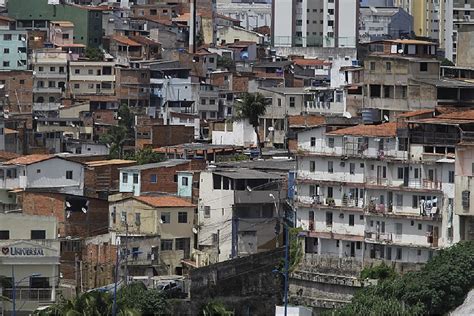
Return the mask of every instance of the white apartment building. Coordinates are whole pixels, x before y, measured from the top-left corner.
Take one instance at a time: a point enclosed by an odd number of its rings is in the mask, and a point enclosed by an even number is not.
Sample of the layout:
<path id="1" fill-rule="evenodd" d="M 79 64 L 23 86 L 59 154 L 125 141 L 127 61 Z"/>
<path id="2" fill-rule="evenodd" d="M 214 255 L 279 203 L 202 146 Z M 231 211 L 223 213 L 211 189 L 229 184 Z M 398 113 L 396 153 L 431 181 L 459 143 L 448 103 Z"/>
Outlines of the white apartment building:
<path id="1" fill-rule="evenodd" d="M 359 1 L 349 0 L 331 0 L 317 1 L 303 0 L 299 1 L 287 0 L 273 1 L 272 8 L 272 15 L 273 19 L 272 28 L 273 46 L 278 47 L 292 47 L 296 46 L 305 47 L 315 46 L 324 47 L 355 47 L 358 37 Z"/>
<path id="2" fill-rule="evenodd" d="M 32 55 L 33 75 L 33 111 L 57 111 L 61 104 L 61 99 L 64 95 L 67 84 L 67 75 L 68 53 L 60 50 L 52 49 L 45 49 L 43 50 L 35 50 L 33 57 Z"/>
<path id="3" fill-rule="evenodd" d="M 114 95 L 115 91 L 115 62 L 106 62 L 102 61 L 98 62 L 90 61 L 71 61 L 69 64 L 69 88 L 73 96 L 98 95 Z"/>
<path id="4" fill-rule="evenodd" d="M 423 151 L 423 146 L 410 146 L 407 138 L 397 137 L 397 122 L 377 125 L 362 125 L 335 130 L 326 126 L 304 131 L 298 134 L 297 194 L 295 203 L 297 210 L 297 225 L 306 231 L 306 252 L 342 257 L 384 259 L 393 261 L 422 263 L 427 261 L 437 249 L 450 245 L 456 241 L 453 235 L 454 159 L 445 158 L 427 162 L 419 158 Z"/>

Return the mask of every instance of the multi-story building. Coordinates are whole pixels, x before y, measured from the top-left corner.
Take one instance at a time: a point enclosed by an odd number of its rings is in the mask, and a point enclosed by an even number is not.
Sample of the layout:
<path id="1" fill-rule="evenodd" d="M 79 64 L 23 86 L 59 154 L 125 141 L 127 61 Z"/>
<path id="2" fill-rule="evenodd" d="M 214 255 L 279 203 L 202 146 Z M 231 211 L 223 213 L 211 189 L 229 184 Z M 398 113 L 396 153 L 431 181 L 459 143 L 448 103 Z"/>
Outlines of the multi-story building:
<path id="1" fill-rule="evenodd" d="M 237 257 L 273 249 L 278 244 L 277 237 L 279 233 L 280 219 L 286 196 L 285 186 L 284 182 L 285 178 L 282 174 L 278 174 L 249 169 L 241 168 L 237 169 L 207 170 L 200 173 L 200 182 L 198 213 L 199 228 L 198 241 L 199 249 L 209 254 L 211 263 L 223 261 Z"/>
<path id="2" fill-rule="evenodd" d="M 148 107 L 150 100 L 150 70 L 145 68 L 116 68 L 116 81 L 115 86 L 116 94 L 120 104 L 126 104 L 132 107 Z"/>
<path id="3" fill-rule="evenodd" d="M 83 97 L 92 96 L 92 98 L 97 95 L 115 95 L 115 62 L 108 62 L 102 61 L 98 62 L 92 61 L 71 61 L 69 64 L 69 89 L 71 94 L 75 97 Z"/>
<path id="4" fill-rule="evenodd" d="M 227 16 L 240 21 L 241 26 L 247 30 L 254 30 L 259 27 L 266 26 L 270 26 L 272 21 L 272 11 L 271 4 L 267 1 L 240 1 L 220 0 L 217 4 L 217 13 Z"/>
<path id="5" fill-rule="evenodd" d="M 395 6 L 401 7 L 411 15 L 413 16 L 414 26 L 413 30 L 416 35 L 422 37 L 427 37 L 439 41 L 440 37 L 440 32 L 443 28 L 444 6 L 447 1 L 419 1 L 399 0 L 395 0 L 394 3 Z"/>
<path id="6" fill-rule="evenodd" d="M 396 39 L 402 36 L 410 36 L 413 31 L 413 17 L 402 8 L 398 7 L 360 7 L 360 14 L 359 37 L 360 41 L 367 41 L 391 38 Z"/>
<path id="7" fill-rule="evenodd" d="M 298 133 L 298 166 L 296 203 L 297 211 L 297 224 L 306 231 L 305 248 L 307 253 L 345 257 L 381 259 L 403 262 L 425 262 L 433 256 L 435 250 L 451 245 L 453 241 L 452 211 L 454 198 L 454 162 L 445 151 L 429 160 L 422 155 L 423 146 L 398 133 L 398 122 L 375 125 L 361 125 L 332 131 L 329 126 L 318 127 Z"/>
<path id="8" fill-rule="evenodd" d="M 27 55 L 27 40 L 28 36 L 26 31 L 22 30 L 8 29 L 4 29 L 0 28 L 0 38 L 2 42 L 0 58 L 0 70 L 25 70 L 28 68 Z"/>
<path id="9" fill-rule="evenodd" d="M 272 3 L 272 41 L 274 46 L 292 47 L 297 46 L 308 47 L 312 46 L 329 47 L 355 47 L 358 40 L 359 18 L 359 1 L 346 0 L 332 1 L 334 0 L 314 1 L 306 1 L 280 0 Z M 292 11 L 294 14 L 287 14 Z"/>
<path id="10" fill-rule="evenodd" d="M 32 58 L 33 74 L 33 111 L 57 111 L 61 104 L 61 100 L 65 95 L 65 91 L 67 87 L 67 75 L 68 53 L 60 50 L 52 49 L 45 49 L 43 50 L 35 50 Z"/>
<path id="11" fill-rule="evenodd" d="M 13 282 L 16 284 L 15 288 L 16 314 L 29 314 L 38 308 L 40 303 L 51 304 L 55 302 L 60 280 L 59 265 L 60 246 L 58 238 L 57 219 L 53 216 L 39 216 L 16 213 L 4 214 L 0 215 L 0 245 L 2 249 L 0 265 L 0 273 L 4 278 L 2 296 L 11 299 L 2 303 L 3 312 L 10 313 L 13 309 Z M 72 293 L 63 293 L 67 296 Z"/>
<path id="12" fill-rule="evenodd" d="M 460 27 L 464 24 L 471 24 L 474 19 L 474 1 L 470 0 L 465 1 L 463 0 L 449 0 L 440 3 L 444 5 L 444 24 L 442 42 L 442 46 L 445 50 L 445 57 L 453 62 L 457 64 L 458 60 L 457 56 L 458 44 L 459 39 L 458 35 Z M 460 60 L 461 63 L 464 60 Z"/>
<path id="13" fill-rule="evenodd" d="M 30 69 L 25 71 L 0 71 L 0 82 L 3 86 L 2 93 L 7 101 L 4 105 L 4 110 L 7 110 L 11 113 L 31 113 L 33 98 L 33 73 Z"/>
<path id="14" fill-rule="evenodd" d="M 172 196 L 138 196 L 116 201 L 110 203 L 109 212 L 109 229 L 121 238 L 121 246 L 128 245 L 131 254 L 127 261 L 130 274 L 142 276 L 149 272 L 153 274 L 153 270 L 158 270 L 170 275 L 182 275 L 184 266 L 182 261 L 190 258 L 194 243 L 194 212 L 195 206 L 186 200 Z M 124 242 L 127 238 L 131 239 Z"/>

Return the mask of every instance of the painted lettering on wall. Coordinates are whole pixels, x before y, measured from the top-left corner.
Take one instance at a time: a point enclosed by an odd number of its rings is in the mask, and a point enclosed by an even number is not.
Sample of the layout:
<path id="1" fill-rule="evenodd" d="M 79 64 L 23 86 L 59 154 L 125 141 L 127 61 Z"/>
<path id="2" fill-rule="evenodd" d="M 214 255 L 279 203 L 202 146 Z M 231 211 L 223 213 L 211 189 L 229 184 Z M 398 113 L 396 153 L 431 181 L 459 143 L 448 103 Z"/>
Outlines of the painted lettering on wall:
<path id="1" fill-rule="evenodd" d="M 44 250 L 41 248 L 21 247 L 2 247 L 2 251 L 1 249 L 3 255 L 20 256 L 44 256 Z"/>

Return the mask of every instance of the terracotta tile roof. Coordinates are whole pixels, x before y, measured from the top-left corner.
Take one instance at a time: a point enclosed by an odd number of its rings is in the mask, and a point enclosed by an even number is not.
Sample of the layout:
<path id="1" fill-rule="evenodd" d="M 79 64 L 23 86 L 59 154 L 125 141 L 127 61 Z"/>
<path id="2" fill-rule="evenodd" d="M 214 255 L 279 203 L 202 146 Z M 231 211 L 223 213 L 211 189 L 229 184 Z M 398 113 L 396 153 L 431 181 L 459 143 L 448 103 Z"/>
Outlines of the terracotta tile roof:
<path id="1" fill-rule="evenodd" d="M 60 25 L 58 26 L 67 27 L 74 27 L 74 24 L 72 22 L 68 21 L 52 21 L 49 23 Z"/>
<path id="2" fill-rule="evenodd" d="M 5 151 L 0 151 L 0 160 L 3 161 L 10 160 L 22 156 L 16 153 Z"/>
<path id="3" fill-rule="evenodd" d="M 17 21 L 16 20 L 7 16 L 0 16 L 0 21 L 13 22 Z"/>
<path id="4" fill-rule="evenodd" d="M 436 117 L 440 119 L 461 120 L 474 120 L 474 109 L 470 109 L 472 110 L 459 111 L 448 113 L 442 114 L 438 116 Z"/>
<path id="5" fill-rule="evenodd" d="M 129 40 L 130 39 L 138 43 L 138 44 L 147 45 L 160 45 L 160 43 L 153 40 L 149 38 L 142 36 L 129 36 Z"/>
<path id="6" fill-rule="evenodd" d="M 181 198 L 176 197 L 172 196 L 138 196 L 133 198 L 135 199 L 142 202 L 154 207 L 194 207 L 195 205 Z"/>
<path id="7" fill-rule="evenodd" d="M 397 122 L 389 122 L 391 123 L 386 123 L 375 125 L 363 125 L 363 124 L 347 128 L 338 129 L 332 132 L 328 133 L 328 135 L 348 135 L 357 136 L 380 137 L 395 137 L 397 133 Z"/>
<path id="8" fill-rule="evenodd" d="M 33 154 L 31 155 L 21 156 L 4 162 L 3 164 L 8 165 L 28 165 L 47 160 L 55 157 L 54 155 L 44 154 Z"/>
<path id="9" fill-rule="evenodd" d="M 237 19 L 221 14 L 217 13 L 216 16 L 216 17 L 231 21 L 235 22 L 239 22 L 240 24 L 241 20 Z"/>
<path id="10" fill-rule="evenodd" d="M 289 116 L 288 119 L 288 123 L 290 127 L 313 127 L 325 124 L 325 117 L 318 115 L 298 115 L 296 116 Z"/>
<path id="11" fill-rule="evenodd" d="M 426 114 L 433 113 L 436 111 L 433 109 L 423 109 L 421 110 L 406 112 L 399 114 L 398 117 L 404 118 L 408 118 L 416 116 Z"/>
<path id="12" fill-rule="evenodd" d="M 142 45 L 132 40 L 127 37 L 120 35 L 112 35 L 110 38 L 117 42 L 118 42 L 125 45 L 132 46 L 140 46 Z"/>
<path id="13" fill-rule="evenodd" d="M 322 59 L 309 59 L 299 58 L 293 60 L 296 65 L 303 66 L 321 66 L 325 65 L 328 66 L 332 63 Z"/>
<path id="14" fill-rule="evenodd" d="M 173 24 L 173 23 L 170 19 L 166 19 L 162 17 L 146 15 L 147 16 L 135 17 L 133 19 L 141 20 L 145 20 L 154 22 L 165 25 L 170 26 L 174 25 Z"/>
<path id="15" fill-rule="evenodd" d="M 86 165 L 90 167 L 95 167 L 109 165 L 114 165 L 129 164 L 133 164 L 137 161 L 132 160 L 112 159 L 108 160 L 102 160 L 85 162 Z"/>

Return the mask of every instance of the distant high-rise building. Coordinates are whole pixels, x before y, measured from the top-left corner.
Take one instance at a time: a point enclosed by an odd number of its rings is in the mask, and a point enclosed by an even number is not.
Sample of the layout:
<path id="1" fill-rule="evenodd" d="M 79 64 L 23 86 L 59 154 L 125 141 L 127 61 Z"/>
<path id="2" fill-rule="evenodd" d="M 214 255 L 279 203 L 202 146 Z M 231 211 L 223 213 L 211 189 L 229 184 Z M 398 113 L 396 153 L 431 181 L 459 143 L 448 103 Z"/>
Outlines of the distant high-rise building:
<path id="1" fill-rule="evenodd" d="M 274 46 L 279 47 L 292 47 L 296 46 L 305 47 L 315 46 L 324 47 L 355 47 L 358 35 L 359 1 L 349 0 L 324 0 L 318 1 L 300 0 L 279 0 L 272 3 L 272 33 Z"/>

